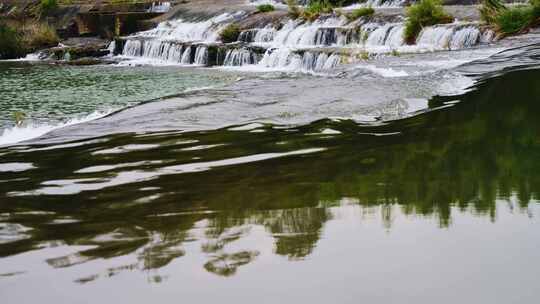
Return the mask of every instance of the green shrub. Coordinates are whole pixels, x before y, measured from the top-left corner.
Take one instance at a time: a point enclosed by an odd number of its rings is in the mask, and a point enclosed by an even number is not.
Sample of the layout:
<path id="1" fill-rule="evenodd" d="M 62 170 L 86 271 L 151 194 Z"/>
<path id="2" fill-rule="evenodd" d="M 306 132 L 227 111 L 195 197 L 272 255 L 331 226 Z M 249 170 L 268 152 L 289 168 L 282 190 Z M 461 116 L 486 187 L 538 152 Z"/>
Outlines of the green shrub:
<path id="1" fill-rule="evenodd" d="M 482 0 L 482 5 L 479 10 L 480 11 L 480 15 L 482 20 L 489 24 L 494 24 L 497 17 L 501 12 L 507 9 L 501 1 L 502 0 Z"/>
<path id="2" fill-rule="evenodd" d="M 540 16 L 540 0 L 530 0 L 529 4 L 530 3 L 531 4 L 533 12 L 533 14 L 535 18 L 539 18 Z"/>
<path id="3" fill-rule="evenodd" d="M 52 11 L 56 9 L 58 7 L 58 3 L 57 0 L 41 0 L 40 3 L 40 8 L 43 13 L 47 13 Z"/>
<path id="4" fill-rule="evenodd" d="M 334 6 L 327 0 L 318 0 L 316 1 L 311 1 L 305 10 L 302 12 L 301 16 L 305 19 L 311 21 L 313 21 L 318 18 L 321 14 L 328 13 L 332 13 L 334 9 Z"/>
<path id="5" fill-rule="evenodd" d="M 524 5 L 511 7 L 507 7 L 499 0 L 483 0 L 480 10 L 482 20 L 493 27 L 498 32 L 506 35 L 518 33 L 534 25 L 540 17 L 540 0 L 530 0 L 528 5 Z"/>
<path id="6" fill-rule="evenodd" d="M 522 7 L 513 7 L 509 9 L 502 10 L 495 18 L 495 23 L 499 32 L 506 34 L 511 34 L 519 32 L 525 29 L 530 25 L 534 18 L 533 10 L 532 6 L 524 6 Z"/>
<path id="7" fill-rule="evenodd" d="M 6 24 L 0 22 L 0 58 L 5 59 L 9 59 L 21 57 L 24 55 L 21 38 L 19 34 L 12 28 Z"/>
<path id="8" fill-rule="evenodd" d="M 359 8 L 352 11 L 351 13 L 347 14 L 347 17 L 350 21 L 358 19 L 365 16 L 370 16 L 374 14 L 375 12 L 375 10 L 373 8 L 369 7 L 362 7 L 364 8 Z"/>
<path id="9" fill-rule="evenodd" d="M 411 6 L 407 10 L 407 20 L 405 26 L 404 37 L 408 44 L 412 44 L 415 42 L 416 38 L 421 31 L 423 27 L 439 24 L 450 23 L 453 21 L 453 17 L 445 12 L 441 4 L 440 0 L 421 0 L 421 1 Z"/>
<path id="10" fill-rule="evenodd" d="M 270 4 L 263 4 L 258 6 L 257 7 L 257 11 L 262 13 L 267 12 L 271 12 L 275 10 L 274 6 Z"/>
<path id="11" fill-rule="evenodd" d="M 222 42 L 227 43 L 236 42 L 240 34 L 240 29 L 238 25 L 234 24 L 229 24 L 228 26 L 223 29 L 220 33 L 220 37 Z"/>

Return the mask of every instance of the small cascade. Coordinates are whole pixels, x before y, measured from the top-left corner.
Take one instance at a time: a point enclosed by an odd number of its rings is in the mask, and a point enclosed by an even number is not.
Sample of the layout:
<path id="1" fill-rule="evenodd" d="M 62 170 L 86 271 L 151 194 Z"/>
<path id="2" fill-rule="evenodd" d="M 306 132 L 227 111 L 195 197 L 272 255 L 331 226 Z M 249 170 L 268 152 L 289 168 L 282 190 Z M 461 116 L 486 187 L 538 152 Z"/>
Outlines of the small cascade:
<path id="1" fill-rule="evenodd" d="M 196 48 L 195 56 L 194 58 L 194 62 L 192 62 L 196 65 L 207 65 L 208 61 L 208 48 L 207 46 L 203 46 L 201 45 Z"/>
<path id="2" fill-rule="evenodd" d="M 430 46 L 436 49 L 449 49 L 454 30 L 452 27 L 440 26 L 433 26 L 424 28 L 417 39 L 417 44 L 424 46 Z"/>
<path id="3" fill-rule="evenodd" d="M 265 54 L 259 65 L 263 67 L 285 69 L 297 71 L 323 71 L 333 69 L 340 63 L 341 59 L 339 55 L 335 54 L 328 55 L 327 53 L 306 51 L 301 55 L 289 49 L 284 48 L 280 49 L 269 49 Z"/>
<path id="4" fill-rule="evenodd" d="M 393 48 L 401 46 L 405 44 L 404 36 L 404 32 L 405 26 L 402 24 L 397 24 L 392 27 L 389 32 L 385 41 L 385 45 Z"/>
<path id="5" fill-rule="evenodd" d="M 466 48 L 476 45 L 481 39 L 482 34 L 481 33 L 477 26 L 460 26 L 450 25 L 448 26 L 438 26 L 426 27 L 420 34 L 417 40 L 417 44 L 421 46 L 428 46 L 436 50 L 454 50 Z"/>
<path id="6" fill-rule="evenodd" d="M 292 47 L 305 46 L 303 47 L 326 45 L 334 44 L 339 40 L 336 36 L 337 31 L 333 29 L 339 27 L 343 27 L 346 22 L 346 18 L 329 18 L 325 20 L 317 20 L 311 23 L 302 23 L 298 21 L 290 21 L 285 24 L 282 29 L 276 32 L 271 43 L 273 46 L 288 46 Z"/>
<path id="7" fill-rule="evenodd" d="M 235 49 L 231 50 L 228 50 L 225 57 L 223 65 L 226 66 L 237 66 L 252 65 L 257 63 L 257 58 L 256 54 L 251 51 L 247 49 Z"/>
<path id="8" fill-rule="evenodd" d="M 181 58 L 180 63 L 185 65 L 189 65 L 192 61 L 191 57 L 192 59 L 191 53 L 192 53 L 191 49 L 192 49 L 191 47 L 187 47 L 184 51 Z"/>
<path id="9" fill-rule="evenodd" d="M 123 50 L 122 55 L 129 57 L 139 57 L 158 60 L 161 62 L 174 63 L 186 65 L 194 64 L 195 65 L 207 65 L 209 61 L 208 58 L 208 45 L 197 45 L 181 44 L 176 42 L 172 42 L 155 40 L 126 40 Z"/>
<path id="10" fill-rule="evenodd" d="M 477 44 L 481 37 L 480 31 L 477 27 L 469 26 L 456 30 L 454 33 L 450 45 L 450 49 L 454 50 L 458 49 L 467 48 L 473 46 Z"/>
<path id="11" fill-rule="evenodd" d="M 126 41 L 124 46 L 123 48 L 122 55 L 128 56 L 131 57 L 138 57 L 142 55 L 142 41 L 138 40 L 129 40 L 127 41 Z"/>
<path id="12" fill-rule="evenodd" d="M 380 46 L 385 45 L 385 42 L 388 35 L 392 27 L 390 24 L 386 24 L 377 28 L 372 32 L 369 35 L 367 40 L 366 41 L 366 45 L 375 46 Z"/>
<path id="13" fill-rule="evenodd" d="M 122 54 L 125 56 L 134 57 L 141 57 L 148 58 L 157 59 L 161 61 L 175 63 L 180 63 L 184 47 L 180 44 L 172 42 L 153 40 L 127 40 L 124 46 Z"/>
<path id="14" fill-rule="evenodd" d="M 305 52 L 302 58 L 302 69 L 308 71 L 320 71 L 329 70 L 335 68 L 339 64 L 340 60 L 340 56 L 335 54 L 329 55 L 325 53 L 318 53 L 320 54 L 309 52 Z"/>
<path id="15" fill-rule="evenodd" d="M 169 11 L 171 7 L 171 3 L 169 2 L 153 2 L 151 6 L 147 11 L 149 12 L 160 13 L 165 13 Z"/>
<path id="16" fill-rule="evenodd" d="M 116 49 L 116 41 L 113 40 L 108 46 L 107 49 L 109 52 L 109 56 L 115 55 L 114 54 L 114 53 Z"/>
<path id="17" fill-rule="evenodd" d="M 267 50 L 259 64 L 259 66 L 267 68 L 278 68 L 299 69 L 302 65 L 302 57 L 294 52 L 287 48 L 275 48 Z"/>
<path id="18" fill-rule="evenodd" d="M 232 22 L 245 16 L 245 12 L 238 12 L 233 14 L 225 13 L 201 22 L 188 22 L 181 19 L 170 21 L 162 22 L 154 29 L 138 33 L 137 36 L 141 37 L 180 42 L 194 42 L 211 43 L 219 41 L 219 34 L 222 29 Z"/>
<path id="19" fill-rule="evenodd" d="M 264 28 L 252 29 L 241 32 L 238 39 L 240 42 L 251 43 L 263 44 L 271 42 L 274 38 L 276 31 L 272 26 L 268 26 Z"/>

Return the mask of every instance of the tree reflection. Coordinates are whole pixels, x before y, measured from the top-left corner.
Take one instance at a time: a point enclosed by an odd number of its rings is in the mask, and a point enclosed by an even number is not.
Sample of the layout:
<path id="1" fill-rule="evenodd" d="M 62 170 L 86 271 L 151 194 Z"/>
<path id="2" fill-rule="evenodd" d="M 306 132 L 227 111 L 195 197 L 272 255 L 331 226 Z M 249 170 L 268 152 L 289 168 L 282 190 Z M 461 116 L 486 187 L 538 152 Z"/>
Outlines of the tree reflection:
<path id="1" fill-rule="evenodd" d="M 250 227 L 261 226 L 274 238 L 274 252 L 291 260 L 303 260 L 313 252 L 327 221 L 332 219 L 331 207 L 338 207 L 345 197 L 369 210 L 379 206 L 384 227 L 391 230 L 396 207 L 408 215 L 436 216 L 441 227 L 451 226 L 453 208 L 487 217 L 494 221 L 497 217 L 496 202 L 516 197 L 520 208 L 526 209 L 531 201 L 537 199 L 540 186 L 540 120 L 540 79 L 537 71 L 519 71 L 485 81 L 473 91 L 458 97 L 438 97 L 431 100 L 431 107 L 439 107 L 458 98 L 462 102 L 450 108 L 380 126 L 361 126 L 348 121 L 319 121 L 292 132 L 268 128 L 261 134 L 220 130 L 211 132 L 137 137 L 132 134 L 113 135 L 107 142 L 38 152 L 12 152 L 4 156 L 10 162 L 32 159 L 38 169 L 23 173 L 31 178 L 22 182 L 16 180 L 22 173 L 0 173 L 3 189 L 21 192 L 37 189 L 48 180 L 68 180 L 82 177 L 72 172 L 88 166 L 155 160 L 182 164 L 192 162 L 201 152 L 178 152 L 180 146 L 169 146 L 151 151 L 136 151 L 119 155 L 95 156 L 92 151 L 128 144 L 159 144 L 165 142 L 180 142 L 188 137 L 205 144 L 229 143 L 203 152 L 204 160 L 216 160 L 263 153 L 295 150 L 313 147 L 327 147 L 326 152 L 222 167 L 203 172 L 169 175 L 97 190 L 67 195 L 32 196 L 11 196 L 8 192 L 0 194 L 1 221 L 20 224 L 33 229 L 23 231 L 31 237 L 0 245 L 0 257 L 29 251 L 47 242 L 58 240 L 65 244 L 93 246 L 74 254 L 46 260 L 53 267 L 68 267 L 95 259 L 137 255 L 137 263 L 122 270 L 147 271 L 162 268 L 185 254 L 185 243 L 200 240 L 200 251 L 207 259 L 202 266 L 209 272 L 223 276 L 233 276 L 240 267 L 256 260 L 259 252 L 251 249 L 231 250 L 227 247 L 250 234 Z M 328 126 L 343 133 L 329 138 L 308 135 Z M 122 170 L 90 173 L 84 177 L 104 179 Z M 158 169 L 161 164 L 148 162 L 135 169 L 146 172 Z M 68 217 L 79 221 L 57 225 L 50 224 L 54 219 Z M 46 210 L 54 213 L 35 215 L 20 211 Z M 364 134 L 401 132 L 393 136 L 373 136 Z M 84 284 L 97 278 L 92 276 L 79 281 Z M 75 155 L 71 160 L 65 155 Z"/>

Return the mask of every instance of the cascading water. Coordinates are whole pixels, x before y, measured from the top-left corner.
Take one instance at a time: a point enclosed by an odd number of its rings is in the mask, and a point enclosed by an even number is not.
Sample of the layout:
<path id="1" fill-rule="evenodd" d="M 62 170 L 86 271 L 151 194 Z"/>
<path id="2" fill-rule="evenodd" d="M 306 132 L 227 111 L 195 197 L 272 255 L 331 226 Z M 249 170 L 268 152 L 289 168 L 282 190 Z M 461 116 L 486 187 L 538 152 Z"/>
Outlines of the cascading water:
<path id="1" fill-rule="evenodd" d="M 151 6 L 148 10 L 148 12 L 164 13 L 169 11 L 171 8 L 171 3 L 169 2 L 153 2 Z"/>
<path id="2" fill-rule="evenodd" d="M 208 62 L 208 49 L 207 45 L 218 42 L 220 31 L 229 24 L 243 17 L 245 12 L 238 12 L 233 14 L 225 13 L 201 22 L 187 22 L 181 19 L 170 21 L 162 22 L 154 29 L 148 31 L 140 32 L 133 36 L 127 37 L 122 51 L 122 55 L 130 57 L 140 57 L 158 60 L 164 62 L 185 64 L 206 65 Z M 197 45 L 194 54 L 191 49 L 193 45 Z"/>
<path id="3" fill-rule="evenodd" d="M 450 26 L 434 26 L 425 28 L 420 34 L 417 40 L 417 44 L 421 46 L 427 46 L 435 50 L 455 50 L 470 47 L 476 44 L 480 41 L 481 35 L 480 30 L 474 26 L 448 25 Z"/>
<path id="4" fill-rule="evenodd" d="M 233 14 L 226 13 L 200 22 L 188 22 L 180 19 L 161 23 L 158 27 L 127 38 L 122 54 L 126 56 L 150 58 L 173 63 L 202 65 L 215 64 L 222 64 L 226 66 L 234 66 L 257 65 L 262 68 L 310 71 L 321 71 L 334 67 L 341 62 L 343 56 L 349 56 L 363 52 L 370 54 L 390 53 L 395 51 L 404 52 L 420 52 L 440 50 L 454 50 L 471 47 L 479 43 L 490 42 L 493 38 L 492 32 L 480 30 L 478 24 L 470 23 L 457 23 L 432 26 L 424 28 L 413 45 L 407 45 L 404 40 L 404 23 L 395 18 L 393 23 L 378 19 L 359 20 L 351 22 L 344 16 L 324 16 L 312 22 L 286 19 L 280 23 L 272 22 L 257 28 L 250 28 L 240 32 L 236 43 L 222 44 L 219 40 L 220 31 L 233 22 L 241 20 L 249 15 L 242 12 Z M 380 1 L 376 3 L 398 3 L 399 1 Z"/>
<path id="5" fill-rule="evenodd" d="M 197 65 L 206 65 L 208 62 L 208 48 L 205 46 L 201 46 L 197 47 L 193 63 Z"/>
<path id="6" fill-rule="evenodd" d="M 235 49 L 231 50 L 228 50 L 225 57 L 223 65 L 226 66 L 240 66 L 256 64 L 257 62 L 257 57 L 254 53 L 249 50 L 245 49 Z"/>

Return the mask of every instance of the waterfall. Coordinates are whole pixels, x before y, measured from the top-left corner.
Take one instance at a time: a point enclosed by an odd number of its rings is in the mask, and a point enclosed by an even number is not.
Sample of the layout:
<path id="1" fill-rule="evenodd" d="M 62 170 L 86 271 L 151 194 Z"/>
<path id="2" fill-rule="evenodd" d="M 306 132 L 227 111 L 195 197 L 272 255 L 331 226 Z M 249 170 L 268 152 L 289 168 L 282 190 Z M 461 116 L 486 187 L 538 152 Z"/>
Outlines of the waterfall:
<path id="1" fill-rule="evenodd" d="M 367 41 L 366 39 L 366 43 L 367 45 L 376 46 L 381 46 L 385 44 L 386 38 L 388 34 L 392 27 L 392 25 L 388 24 L 387 24 L 380 27 L 379 27 L 369 34 Z"/>
<path id="2" fill-rule="evenodd" d="M 434 26 L 423 29 L 417 40 L 417 44 L 423 46 L 428 46 L 437 50 L 455 50 L 473 46 L 481 40 L 481 33 L 477 26 L 454 26 L 451 25 L 447 26 Z"/>
<path id="3" fill-rule="evenodd" d="M 304 71 L 321 71 L 333 69 L 340 63 L 340 56 L 336 54 L 329 55 L 323 52 L 312 52 L 306 51 L 301 55 L 286 48 L 282 48 L 278 49 L 269 49 L 265 54 L 259 65 L 268 68 L 282 68 L 297 71 L 301 70 Z"/>
<path id="4" fill-rule="evenodd" d="M 205 46 L 198 46 L 196 49 L 196 51 L 193 63 L 197 65 L 207 65 L 208 61 L 208 48 Z"/>
<path id="5" fill-rule="evenodd" d="M 137 36 L 171 41 L 184 42 L 200 42 L 211 43 L 219 40 L 219 34 L 222 29 L 232 22 L 244 16 L 245 12 L 238 12 L 233 14 L 225 13 L 201 22 L 190 22 L 180 19 L 162 22 L 154 29 L 138 33 Z"/>
<path id="6" fill-rule="evenodd" d="M 107 48 L 108 51 L 110 56 L 114 55 L 114 52 L 116 48 L 116 41 L 112 40 L 114 41 L 111 41 Z"/>
<path id="7" fill-rule="evenodd" d="M 133 57 L 140 57 L 156 59 L 166 62 L 176 63 L 180 63 L 182 56 L 184 47 L 180 44 L 172 42 L 153 40 L 127 40 L 124 47 L 122 54 L 126 56 Z"/>
<path id="8" fill-rule="evenodd" d="M 191 47 L 187 47 L 183 53 L 181 59 L 180 63 L 187 65 L 188 65 L 192 62 L 191 59 Z"/>
<path id="9" fill-rule="evenodd" d="M 171 7 L 171 3 L 169 2 L 153 2 L 151 6 L 147 11 L 150 12 L 160 13 L 164 13 L 169 11 Z"/>
<path id="10" fill-rule="evenodd" d="M 449 49 L 451 40 L 454 30 L 452 27 L 442 26 L 430 26 L 432 27 L 427 27 L 423 29 L 419 36 L 417 40 L 417 44 L 424 46 L 429 46 L 435 49 Z"/>
<path id="11" fill-rule="evenodd" d="M 421 52 L 439 50 L 453 50 L 471 47 L 477 44 L 491 41 L 495 34 L 491 31 L 481 31 L 476 23 L 457 23 L 425 27 L 419 35 L 414 45 L 406 45 L 404 39 L 404 22 L 387 23 L 373 22 L 350 22 L 344 17 L 324 16 L 312 22 L 286 19 L 281 23 L 272 22 L 257 28 L 249 28 L 242 30 L 235 44 L 221 44 L 218 33 L 226 26 L 247 16 L 245 12 L 226 13 L 198 22 L 180 19 L 162 22 L 156 28 L 127 37 L 123 47 L 122 54 L 128 57 L 144 57 L 172 63 L 201 65 L 220 64 L 232 66 L 257 65 L 264 68 L 309 71 L 320 71 L 330 69 L 341 63 L 342 56 L 337 49 L 345 48 L 357 50 L 356 54 L 363 52 L 370 54 L 387 53 L 394 50 L 401 52 Z M 367 2 L 387 5 L 401 3 L 401 0 L 390 1 L 376 0 L 369 0 Z M 263 56 L 256 55 L 264 52 Z"/>
<path id="12" fill-rule="evenodd" d="M 480 31 L 477 27 L 469 26 L 456 30 L 454 33 L 450 45 L 450 49 L 454 50 L 459 49 L 470 47 L 476 44 L 480 39 L 481 35 Z"/>
<path id="13" fill-rule="evenodd" d="M 290 49 L 286 48 L 273 48 L 266 51 L 259 65 L 263 67 L 270 68 L 280 68 L 299 69 L 302 65 L 302 58 L 297 54 L 293 53 Z"/>
<path id="14" fill-rule="evenodd" d="M 325 20 L 317 20 L 313 22 L 303 23 L 296 21 L 289 21 L 279 30 L 275 34 L 272 41 L 272 45 L 277 46 L 307 46 L 328 45 L 324 43 L 330 43 L 335 42 L 338 40 L 335 36 L 336 31 L 332 28 L 341 27 L 346 23 L 346 18 L 329 18 Z"/>
<path id="15" fill-rule="evenodd" d="M 385 42 L 385 45 L 392 47 L 397 47 L 401 46 L 405 44 L 404 37 L 404 32 L 405 26 L 402 24 L 398 24 L 393 26 L 389 32 Z"/>
<path id="16" fill-rule="evenodd" d="M 134 57 L 141 56 L 142 46 L 142 41 L 138 40 L 127 40 L 125 43 L 122 54 L 126 56 Z"/>
<path id="17" fill-rule="evenodd" d="M 228 50 L 225 57 L 223 65 L 226 66 L 239 66 L 256 64 L 257 62 L 257 58 L 255 54 L 249 50 L 245 49 L 236 49 L 232 50 Z"/>
<path id="18" fill-rule="evenodd" d="M 267 27 L 260 29 L 257 31 L 255 36 L 254 37 L 253 42 L 258 43 L 264 43 L 271 42 L 274 38 L 274 36 L 276 32 L 271 26 L 267 26 Z"/>

